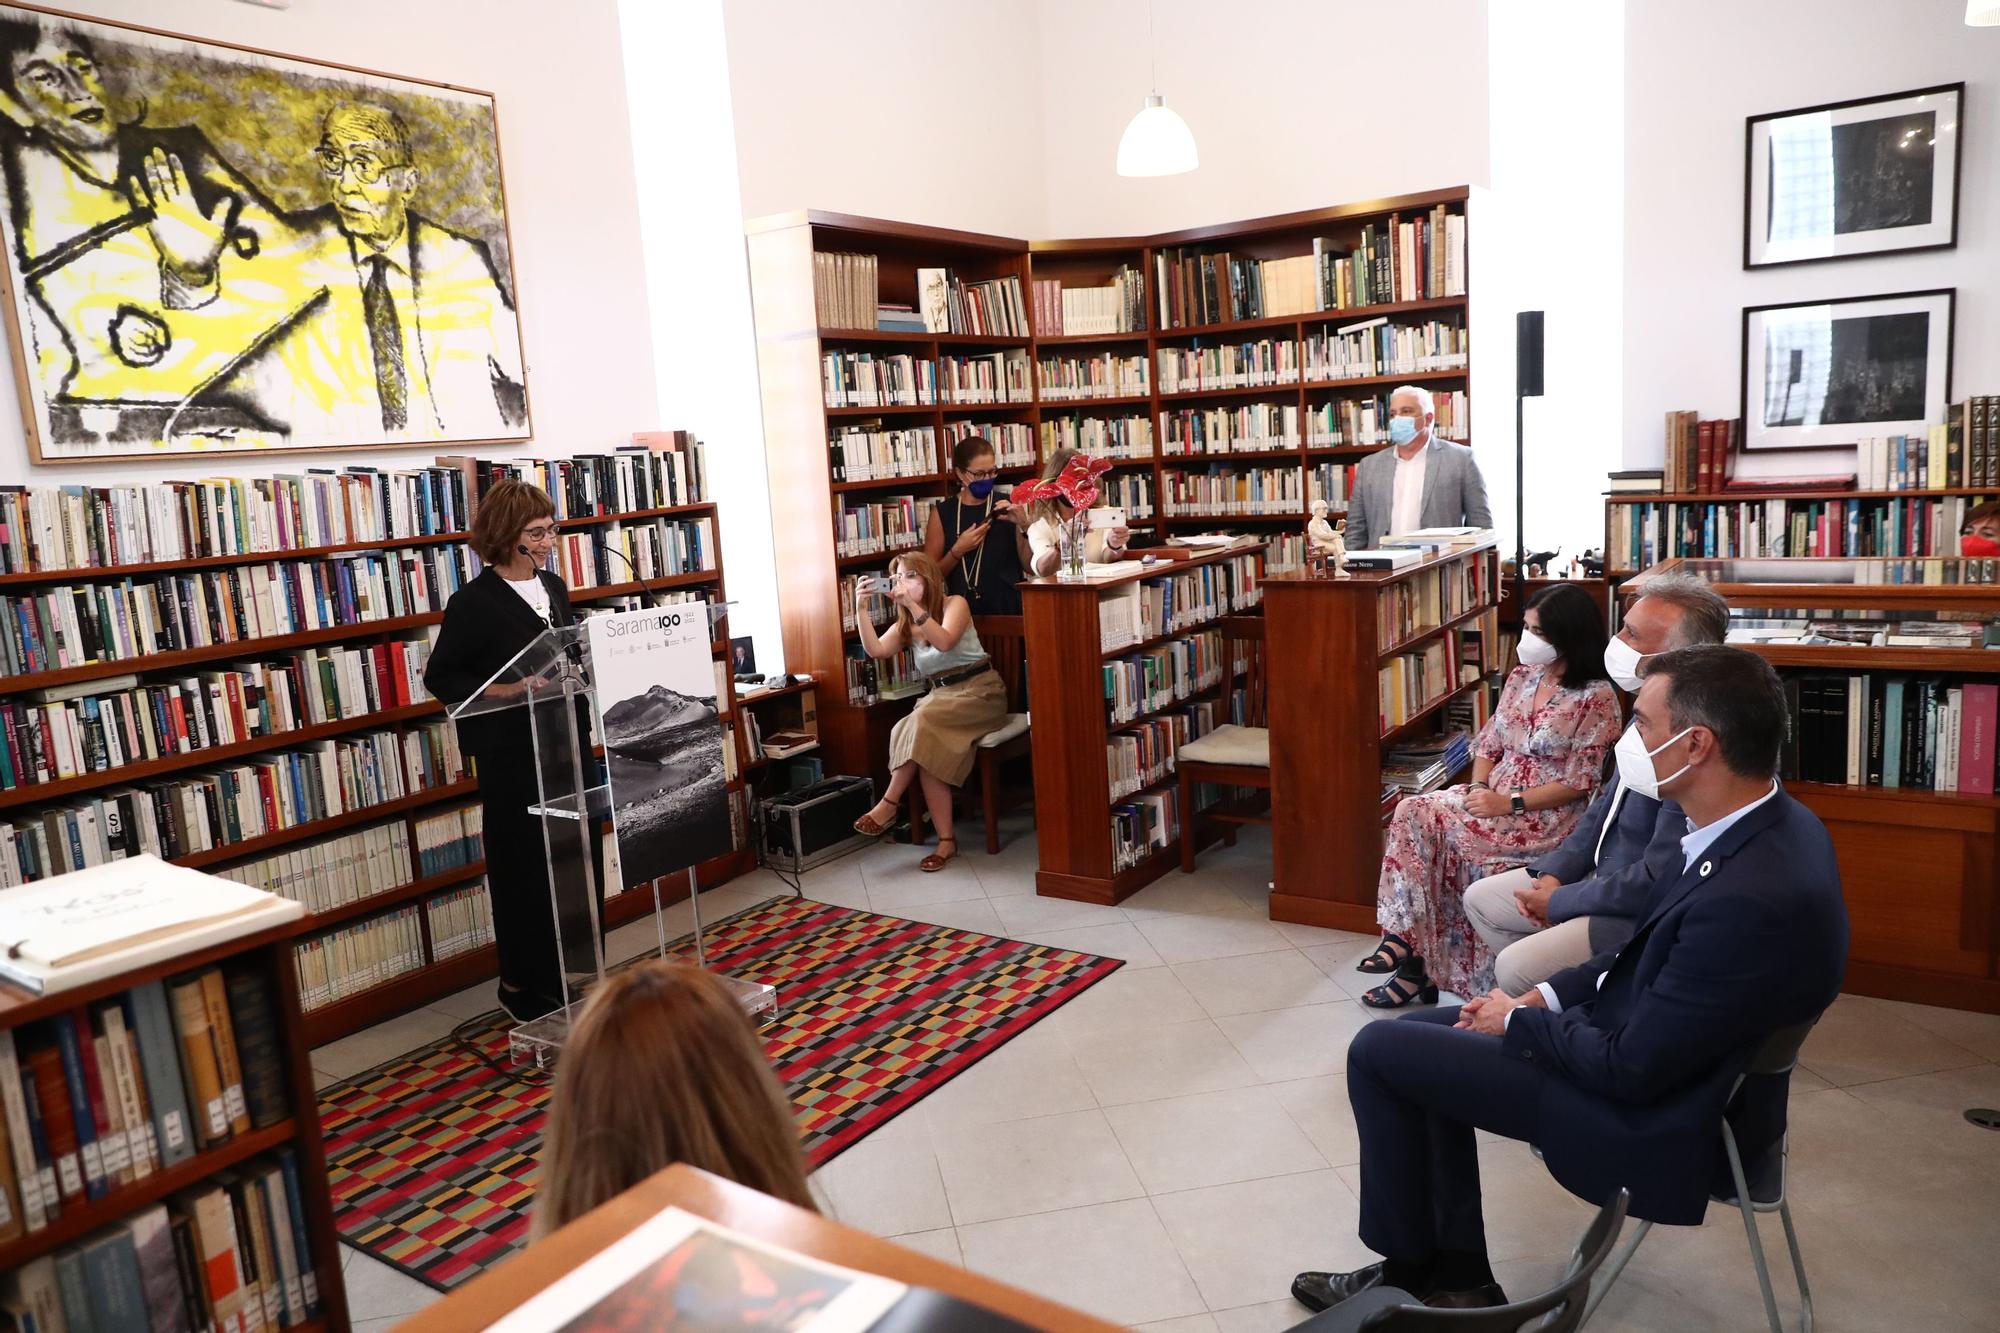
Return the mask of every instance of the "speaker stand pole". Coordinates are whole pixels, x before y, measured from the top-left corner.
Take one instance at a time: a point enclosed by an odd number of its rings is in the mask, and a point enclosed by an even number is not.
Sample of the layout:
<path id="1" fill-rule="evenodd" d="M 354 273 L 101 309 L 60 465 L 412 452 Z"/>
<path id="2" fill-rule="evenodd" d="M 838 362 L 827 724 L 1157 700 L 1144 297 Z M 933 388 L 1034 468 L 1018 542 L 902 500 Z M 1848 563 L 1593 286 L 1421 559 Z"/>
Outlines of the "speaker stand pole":
<path id="1" fill-rule="evenodd" d="M 1525 528 L 1524 459 L 1525 445 L 1523 434 L 1525 396 L 1517 392 L 1516 401 L 1515 470 L 1516 500 L 1516 573 L 1517 580 L 1526 578 L 1525 559 Z"/>

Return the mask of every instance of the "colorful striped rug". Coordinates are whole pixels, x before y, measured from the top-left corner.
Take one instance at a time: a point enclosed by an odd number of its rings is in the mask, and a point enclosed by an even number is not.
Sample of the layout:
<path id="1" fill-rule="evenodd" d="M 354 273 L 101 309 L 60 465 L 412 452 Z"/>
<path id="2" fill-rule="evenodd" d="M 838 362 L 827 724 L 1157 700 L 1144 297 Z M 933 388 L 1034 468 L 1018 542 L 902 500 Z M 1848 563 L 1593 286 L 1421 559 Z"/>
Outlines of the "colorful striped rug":
<path id="1" fill-rule="evenodd" d="M 766 1052 L 793 1100 L 810 1163 L 820 1166 L 1121 966 L 1119 961 L 793 898 L 781 898 L 753 907 L 707 930 L 709 967 L 780 988 L 780 1014 L 762 1030 Z M 448 1290 L 512 1253 L 526 1238 L 548 1086 L 545 1078 L 507 1066 L 505 1015 L 495 1011 L 420 1049 L 324 1089 L 319 1100 L 338 1233 L 347 1243 L 440 1290 Z"/>

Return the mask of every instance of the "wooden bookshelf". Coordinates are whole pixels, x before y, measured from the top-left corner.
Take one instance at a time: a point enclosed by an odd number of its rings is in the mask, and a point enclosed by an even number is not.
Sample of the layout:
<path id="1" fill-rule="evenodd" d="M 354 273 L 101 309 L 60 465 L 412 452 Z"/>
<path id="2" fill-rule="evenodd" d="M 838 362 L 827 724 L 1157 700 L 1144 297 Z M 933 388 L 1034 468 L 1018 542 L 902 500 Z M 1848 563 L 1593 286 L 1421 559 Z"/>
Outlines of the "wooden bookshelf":
<path id="1" fill-rule="evenodd" d="M 1833 838 L 1852 929 L 1845 989 L 1872 996 L 2000 1013 L 2000 800 L 1991 795 L 1789 780 L 1785 788 L 1821 818 Z M 1705 578 L 1734 608 L 1813 611 L 1841 609 L 1917 617 L 1944 612 L 1990 617 L 2000 614 L 2000 588 L 1991 583 L 1858 583 L 1853 575 L 1878 561 L 1801 560 L 1667 561 L 1622 584 L 1618 594 L 1626 604 L 1644 595 L 1649 578 L 1681 570 Z M 2000 680 L 2000 651 L 1745 644 L 1789 676 L 1805 669 L 1844 673 L 1867 671 L 1944 677 L 1951 683 Z M 1889 564 L 1979 565 L 1955 560 Z M 1838 582 L 1818 581 L 1845 572 Z"/>
<path id="2" fill-rule="evenodd" d="M 1206 630 L 1220 630 L 1226 617 L 1254 614 L 1261 585 L 1262 548 L 1250 546 L 1157 565 L 1140 572 L 1080 582 L 1064 582 L 1053 576 L 1028 580 L 1022 584 L 1029 694 L 1035 705 L 1033 763 L 1039 865 L 1035 882 L 1038 894 L 1110 905 L 1122 900 L 1178 863 L 1178 832 L 1133 866 L 1116 865 L 1112 809 L 1142 793 L 1110 798 L 1110 768 L 1106 748 L 1109 736 L 1189 703 L 1216 695 L 1214 684 L 1126 721 L 1110 721 L 1102 666 Z M 1248 595 L 1195 624 L 1113 648 L 1104 648 L 1099 610 L 1106 594 L 1140 583 L 1246 560 L 1257 573 Z M 1172 772 L 1140 789 L 1144 793 L 1172 787 Z"/>
<path id="3" fill-rule="evenodd" d="M 1026 422 L 1034 428 L 1039 456 L 1048 456 L 1042 427 L 1061 418 L 1111 412 L 1147 416 L 1155 439 L 1152 457 L 1117 460 L 1117 473 L 1150 477 L 1155 515 L 1134 528 L 1269 531 L 1269 523 L 1304 523 L 1304 511 L 1244 515 L 1167 513 L 1166 478 L 1189 468 L 1292 467 L 1309 502 L 1319 463 L 1354 463 L 1385 445 L 1311 444 L 1310 409 L 1355 398 L 1372 398 L 1405 381 L 1451 390 L 1469 387 L 1470 362 L 1453 370 L 1199 390 L 1170 394 L 1158 392 L 1160 353 L 1200 340 L 1288 341 L 1303 373 L 1305 340 L 1316 332 L 1381 316 L 1415 325 L 1434 319 L 1467 328 L 1468 296 L 1432 297 L 1160 330 L 1154 257 L 1163 248 L 1201 247 L 1255 260 L 1310 255 L 1315 236 L 1353 246 L 1365 226 L 1418 218 L 1437 206 L 1463 217 L 1471 192 L 1461 187 L 1148 236 L 1030 241 L 828 212 L 800 211 L 753 220 L 746 228 L 757 333 L 767 455 L 777 484 L 771 496 L 779 566 L 786 571 L 779 600 L 787 664 L 822 678 L 820 717 L 828 770 L 886 777 L 887 736 L 908 701 L 850 704 L 845 683 L 848 638 L 840 633 L 838 580 L 848 573 L 886 568 L 888 555 L 840 557 L 832 528 L 842 499 L 856 489 L 916 495 L 921 525 L 927 505 L 949 493 L 947 421 L 970 416 Z M 1033 282 L 1054 279 L 1068 288 L 1105 286 L 1122 266 L 1143 274 L 1146 328 L 1133 331 L 996 338 L 821 326 L 815 302 L 814 255 L 821 252 L 869 254 L 877 260 L 879 300 L 917 304 L 916 269 L 944 267 L 966 282 L 1016 276 L 1031 325 L 1034 321 Z M 819 359 L 828 352 L 851 351 L 932 359 L 958 350 L 1025 349 L 1035 390 L 1029 402 L 975 405 L 948 403 L 876 407 L 826 406 Z M 1298 439 L 1282 449 L 1215 455 L 1165 455 L 1163 410 L 1265 404 L 1297 411 Z M 828 449 L 832 427 L 873 417 L 889 428 L 932 425 L 939 453 L 937 470 L 893 481 L 837 483 L 830 479 Z M 1100 351 L 1146 359 L 1148 392 L 1059 398 L 1043 393 L 1039 372 L 1043 354 L 1086 355 Z"/>
<path id="4" fill-rule="evenodd" d="M 14 1272 L 37 1259 L 87 1238 L 220 1173 L 277 1150 L 288 1150 L 295 1160 L 297 1191 L 321 1306 L 319 1317 L 290 1327 L 295 1331 L 344 1330 L 349 1326 L 341 1253 L 335 1228 L 312 1071 L 291 958 L 292 925 L 287 924 L 205 947 L 46 996 L 0 982 L 0 1027 L 9 1031 L 123 993 L 144 984 L 223 963 L 263 972 L 275 1011 L 272 1017 L 290 1114 L 274 1124 L 235 1135 L 227 1141 L 109 1190 L 96 1200 L 63 1200 L 59 1217 L 0 1246 L 0 1272 Z"/>
<path id="5" fill-rule="evenodd" d="M 1497 551 L 1491 542 L 1443 552 L 1396 571 L 1351 574 L 1343 579 L 1300 571 L 1273 576 L 1264 582 L 1271 745 L 1273 882 L 1272 919 L 1372 934 L 1382 853 L 1382 761 L 1385 750 L 1441 731 L 1443 715 L 1453 702 L 1484 686 L 1484 676 L 1502 665 L 1493 658 L 1500 580 Z M 1385 727 L 1376 690 L 1377 671 L 1398 653 L 1421 650 L 1443 637 L 1450 686 Z M 1457 610 L 1439 596 L 1440 614 L 1386 643 L 1378 622 L 1378 603 L 1399 587 L 1464 579 L 1470 599 Z M 1476 630 L 1482 636 L 1479 680 L 1459 677 L 1461 637 Z"/>

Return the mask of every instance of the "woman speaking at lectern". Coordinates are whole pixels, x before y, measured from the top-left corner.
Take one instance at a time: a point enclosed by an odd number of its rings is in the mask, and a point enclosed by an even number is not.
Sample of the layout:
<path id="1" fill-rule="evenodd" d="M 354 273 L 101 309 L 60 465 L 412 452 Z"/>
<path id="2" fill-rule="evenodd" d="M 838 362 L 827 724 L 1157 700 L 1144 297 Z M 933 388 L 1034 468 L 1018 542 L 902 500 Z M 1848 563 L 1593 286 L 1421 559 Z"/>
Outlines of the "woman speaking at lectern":
<path id="1" fill-rule="evenodd" d="M 518 1023 L 538 1017 L 562 1005 L 563 993 L 541 821 L 526 811 L 538 799 L 535 746 L 525 707 L 464 718 L 456 723 L 462 751 L 477 763 L 488 886 L 499 965 L 499 1002 Z M 572 624 L 574 616 L 564 581 L 543 569 L 557 535 L 552 501 L 543 490 L 511 478 L 496 483 L 480 501 L 469 539 L 485 569 L 451 597 L 425 672 L 427 689 L 449 707 L 466 700 L 547 629 Z M 522 694 L 523 683 L 496 684 L 495 694 Z"/>

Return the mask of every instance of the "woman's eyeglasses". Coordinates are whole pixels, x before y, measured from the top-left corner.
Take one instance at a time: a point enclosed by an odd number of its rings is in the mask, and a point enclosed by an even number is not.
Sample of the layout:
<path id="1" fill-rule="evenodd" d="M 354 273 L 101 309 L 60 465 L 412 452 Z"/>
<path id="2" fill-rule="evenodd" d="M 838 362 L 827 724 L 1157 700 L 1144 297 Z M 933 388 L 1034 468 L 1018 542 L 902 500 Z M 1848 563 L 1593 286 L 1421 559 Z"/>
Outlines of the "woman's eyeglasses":
<path id="1" fill-rule="evenodd" d="M 963 470 L 963 475 L 972 482 L 976 482 L 994 479 L 998 476 L 998 469 L 994 468 L 973 470 Z"/>
<path id="2" fill-rule="evenodd" d="M 544 524 L 529 527 L 524 529 L 521 534 L 524 539 L 533 540 L 544 540 L 553 537 L 557 529 L 551 524 Z"/>

